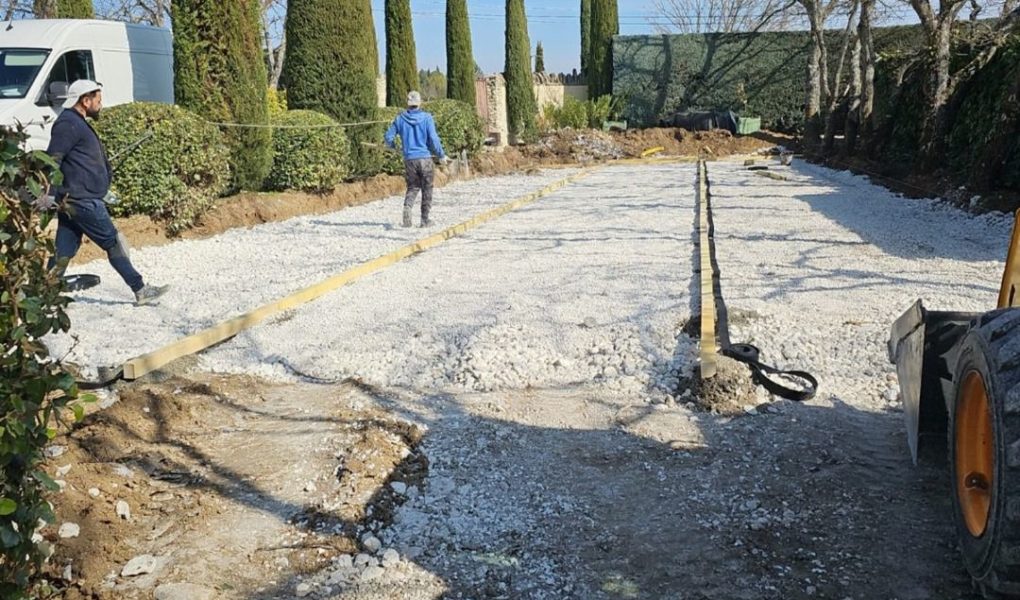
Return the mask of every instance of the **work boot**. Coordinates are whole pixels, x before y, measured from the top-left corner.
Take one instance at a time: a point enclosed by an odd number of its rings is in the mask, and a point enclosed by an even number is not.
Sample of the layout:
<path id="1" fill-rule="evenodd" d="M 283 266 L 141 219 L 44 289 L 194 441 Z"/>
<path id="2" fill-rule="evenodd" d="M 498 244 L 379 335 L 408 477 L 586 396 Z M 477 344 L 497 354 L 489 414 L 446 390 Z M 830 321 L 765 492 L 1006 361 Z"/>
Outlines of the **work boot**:
<path id="1" fill-rule="evenodd" d="M 142 288 L 135 292 L 136 306 L 139 306 L 151 304 L 167 292 L 170 286 L 162 286 L 144 285 Z"/>
<path id="2" fill-rule="evenodd" d="M 405 208 L 403 212 L 403 216 L 402 227 L 412 227 L 412 212 L 410 208 Z"/>
<path id="3" fill-rule="evenodd" d="M 424 216 L 423 215 L 422 220 L 420 226 L 421 228 L 425 228 L 431 226 L 432 222 L 428 217 Z"/>

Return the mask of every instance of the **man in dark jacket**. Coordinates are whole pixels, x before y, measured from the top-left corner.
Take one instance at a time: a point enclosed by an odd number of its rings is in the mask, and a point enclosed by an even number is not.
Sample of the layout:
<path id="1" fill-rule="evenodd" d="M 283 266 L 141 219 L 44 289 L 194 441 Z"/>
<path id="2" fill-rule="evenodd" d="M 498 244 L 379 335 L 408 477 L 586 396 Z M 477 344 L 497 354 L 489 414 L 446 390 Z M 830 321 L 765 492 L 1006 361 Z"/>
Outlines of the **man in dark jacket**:
<path id="1" fill-rule="evenodd" d="M 50 269 L 59 261 L 68 261 L 76 255 L 84 234 L 106 252 L 110 263 L 135 294 L 136 304 L 140 305 L 152 303 L 166 292 L 167 286 L 146 285 L 131 263 L 125 241 L 114 225 L 106 207 L 106 201 L 110 196 L 111 168 L 101 141 L 86 119 L 98 117 L 102 106 L 102 86 L 94 81 L 78 80 L 70 86 L 63 110 L 54 123 L 47 152 L 59 164 L 63 177 L 62 185 L 51 191 L 53 196 L 48 202 L 43 200 L 40 208 L 51 208 L 64 201 L 58 216 L 58 228 L 56 236 L 56 255 L 50 262 Z"/>
<path id="2" fill-rule="evenodd" d="M 400 114 L 391 125 L 385 135 L 385 142 L 388 147 L 395 148 L 395 137 L 400 136 L 405 164 L 405 178 L 407 185 L 403 213 L 403 227 L 412 226 L 412 211 L 419 189 L 422 195 L 421 208 L 421 226 L 425 227 L 431 224 L 429 218 L 432 201 L 434 174 L 432 159 L 433 153 L 444 163 L 449 161 L 441 144 L 432 115 L 420 109 L 422 96 L 416 91 L 411 91 L 408 95 L 408 110 Z"/>

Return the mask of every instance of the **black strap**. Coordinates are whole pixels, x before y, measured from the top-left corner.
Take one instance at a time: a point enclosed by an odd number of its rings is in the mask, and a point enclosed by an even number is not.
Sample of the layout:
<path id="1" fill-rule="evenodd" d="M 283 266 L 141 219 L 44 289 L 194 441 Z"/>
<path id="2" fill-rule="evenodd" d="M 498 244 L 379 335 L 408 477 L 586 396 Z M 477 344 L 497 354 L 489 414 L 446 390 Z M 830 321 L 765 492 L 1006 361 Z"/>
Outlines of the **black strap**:
<path id="1" fill-rule="evenodd" d="M 750 344 L 733 344 L 723 348 L 722 353 L 728 357 L 748 365 L 752 372 L 754 382 L 775 395 L 792 401 L 801 402 L 812 399 L 817 392 L 818 382 L 811 374 L 804 371 L 794 370 L 783 370 L 760 362 L 760 349 Z M 806 384 L 802 390 L 789 388 L 770 378 L 768 374 L 779 375 L 800 379 Z"/>
<path id="2" fill-rule="evenodd" d="M 80 390 L 87 391 L 92 391 L 106 388 L 123 379 L 123 369 L 119 369 L 106 379 L 102 381 L 76 381 L 77 386 Z M 100 374 L 102 377 L 102 370 Z"/>

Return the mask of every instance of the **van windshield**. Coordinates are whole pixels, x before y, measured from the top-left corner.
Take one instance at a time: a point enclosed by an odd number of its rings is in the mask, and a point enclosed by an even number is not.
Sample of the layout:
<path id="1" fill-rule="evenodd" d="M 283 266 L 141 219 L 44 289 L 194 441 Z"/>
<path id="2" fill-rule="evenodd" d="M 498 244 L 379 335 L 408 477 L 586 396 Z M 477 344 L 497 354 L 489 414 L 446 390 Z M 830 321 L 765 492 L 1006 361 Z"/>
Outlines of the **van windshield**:
<path id="1" fill-rule="evenodd" d="M 24 98 L 49 54 L 49 50 L 27 49 L 14 49 L 0 48 L 0 99 L 7 98 Z"/>

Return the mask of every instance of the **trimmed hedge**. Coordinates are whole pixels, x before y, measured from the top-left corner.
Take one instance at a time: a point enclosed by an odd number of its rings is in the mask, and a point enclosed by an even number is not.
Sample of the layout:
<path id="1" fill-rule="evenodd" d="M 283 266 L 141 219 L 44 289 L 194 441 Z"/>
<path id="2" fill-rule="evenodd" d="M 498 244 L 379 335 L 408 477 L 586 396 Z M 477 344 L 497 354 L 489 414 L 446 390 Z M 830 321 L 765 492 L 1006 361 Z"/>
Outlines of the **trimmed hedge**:
<path id="1" fill-rule="evenodd" d="M 173 27 L 175 99 L 178 104 L 212 121 L 230 123 L 268 125 L 267 74 L 263 55 L 259 5 L 255 0 L 236 0 L 228 2 L 212 0 L 175 0 L 171 5 Z M 233 183 L 238 189 L 259 190 L 268 174 L 272 162 L 271 131 L 266 127 L 228 127 L 225 133 L 232 155 Z"/>
<path id="2" fill-rule="evenodd" d="M 119 196 L 121 202 L 110 207 L 115 216 L 146 214 L 166 222 L 168 231 L 175 233 L 189 226 L 229 188 L 231 178 L 228 147 L 224 136 L 217 127 L 208 124 L 193 114 L 177 106 L 159 103 L 131 103 L 105 109 L 95 128 L 112 157 L 151 130 L 155 135 L 120 160 L 114 161 L 113 192 Z"/>
<path id="3" fill-rule="evenodd" d="M 472 106 L 464 102 L 451 99 L 441 99 L 425 104 L 424 109 L 435 117 L 438 134 L 446 152 L 451 156 L 465 149 L 468 153 L 475 153 L 483 146 L 485 138 L 485 128 L 481 118 Z"/>
<path id="4" fill-rule="evenodd" d="M 268 188 L 277 190 L 292 189 L 305 191 L 320 192 L 332 190 L 348 176 L 350 169 L 350 141 L 342 128 L 336 127 L 322 128 L 292 129 L 287 128 L 273 129 L 274 162 L 267 183 Z M 303 126 L 318 127 L 337 123 L 327 115 L 313 111 L 295 110 L 281 113 L 274 119 L 273 124 L 286 127 Z"/>

